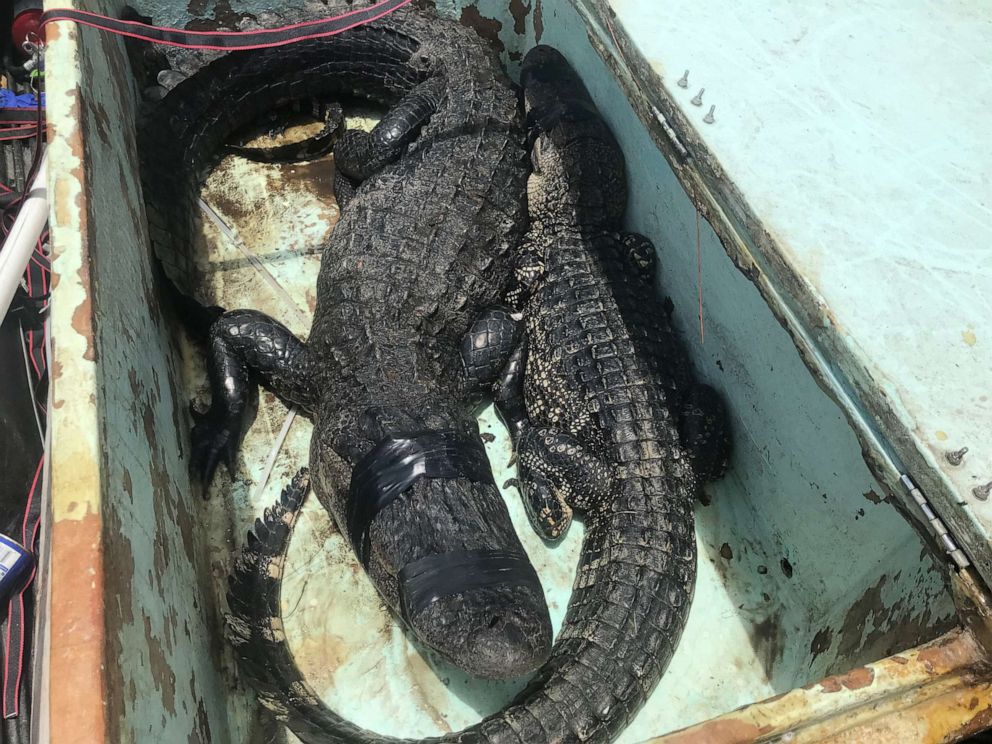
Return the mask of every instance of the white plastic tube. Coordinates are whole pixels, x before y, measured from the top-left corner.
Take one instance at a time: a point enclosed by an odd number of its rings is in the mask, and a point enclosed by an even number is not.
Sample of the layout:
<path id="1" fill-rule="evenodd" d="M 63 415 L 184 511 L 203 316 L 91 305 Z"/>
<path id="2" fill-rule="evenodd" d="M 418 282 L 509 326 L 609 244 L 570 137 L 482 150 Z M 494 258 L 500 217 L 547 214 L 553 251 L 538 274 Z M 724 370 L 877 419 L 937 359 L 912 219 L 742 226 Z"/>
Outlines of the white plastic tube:
<path id="1" fill-rule="evenodd" d="M 37 174 L 19 211 L 14 224 L 0 252 L 0 321 L 6 315 L 31 256 L 43 231 L 49 215 L 47 195 L 47 150 L 42 155 Z"/>

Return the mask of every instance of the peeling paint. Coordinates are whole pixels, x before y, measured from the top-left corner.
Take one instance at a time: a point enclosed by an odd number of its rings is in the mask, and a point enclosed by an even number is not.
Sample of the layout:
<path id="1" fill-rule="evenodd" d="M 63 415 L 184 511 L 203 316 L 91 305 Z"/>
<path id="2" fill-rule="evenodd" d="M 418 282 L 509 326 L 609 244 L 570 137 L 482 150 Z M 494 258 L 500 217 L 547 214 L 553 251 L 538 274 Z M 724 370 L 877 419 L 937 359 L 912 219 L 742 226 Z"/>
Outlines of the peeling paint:
<path id="1" fill-rule="evenodd" d="M 530 13 L 533 1 L 525 5 L 523 0 L 509 0 L 509 4 L 508 9 L 514 21 L 514 32 L 518 35 L 524 35 L 526 28 L 526 16 Z"/>
<path id="2" fill-rule="evenodd" d="M 820 682 L 821 689 L 825 692 L 830 693 L 837 692 L 842 689 L 855 690 L 870 685 L 874 679 L 874 671 L 866 667 L 859 667 L 844 674 L 829 677 Z"/>
<path id="3" fill-rule="evenodd" d="M 482 16 L 478 8 L 473 5 L 468 5 L 461 10 L 460 20 L 462 24 L 474 29 L 481 37 L 492 43 L 499 52 L 504 52 L 505 46 L 498 35 L 504 25 L 498 20 Z"/>

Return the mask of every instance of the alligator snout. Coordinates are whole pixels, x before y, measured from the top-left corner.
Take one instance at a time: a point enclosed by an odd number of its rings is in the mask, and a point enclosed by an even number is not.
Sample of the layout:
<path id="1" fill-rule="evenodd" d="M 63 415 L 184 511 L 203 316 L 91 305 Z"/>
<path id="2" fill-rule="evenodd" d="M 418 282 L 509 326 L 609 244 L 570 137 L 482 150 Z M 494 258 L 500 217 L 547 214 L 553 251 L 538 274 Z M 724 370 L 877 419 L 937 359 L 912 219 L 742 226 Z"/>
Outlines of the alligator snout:
<path id="1" fill-rule="evenodd" d="M 550 651 L 550 644 L 540 637 L 539 626 L 531 620 L 517 616 L 508 618 L 497 615 L 492 617 L 486 626 L 475 631 L 468 639 L 467 650 L 478 669 L 477 675 L 491 678 L 516 677 L 532 671 L 546 660 Z"/>
<path id="2" fill-rule="evenodd" d="M 445 656 L 451 663 L 475 676 L 492 679 L 505 679 L 522 676 L 533 672 L 549 658 L 551 649 L 551 624 L 543 594 L 537 595 L 532 587 L 503 586 L 484 588 L 437 600 L 420 614 L 408 618 L 408 622 L 416 635 L 429 646 Z"/>

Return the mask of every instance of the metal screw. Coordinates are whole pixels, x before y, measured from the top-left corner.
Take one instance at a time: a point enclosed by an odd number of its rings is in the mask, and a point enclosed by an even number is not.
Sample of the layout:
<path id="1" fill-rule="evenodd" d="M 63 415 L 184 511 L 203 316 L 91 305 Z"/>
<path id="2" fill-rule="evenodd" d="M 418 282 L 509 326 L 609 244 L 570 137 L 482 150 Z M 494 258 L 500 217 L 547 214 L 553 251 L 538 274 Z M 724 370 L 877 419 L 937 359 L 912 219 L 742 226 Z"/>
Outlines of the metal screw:
<path id="1" fill-rule="evenodd" d="M 973 496 L 982 501 L 987 501 L 992 490 L 992 481 L 991 481 L 983 486 L 978 486 L 972 489 Z"/>
<path id="2" fill-rule="evenodd" d="M 702 104 L 702 98 L 705 88 L 701 88 L 697 95 L 691 100 L 692 105 L 701 106 Z"/>
<path id="3" fill-rule="evenodd" d="M 708 124 L 714 123 L 714 115 L 715 105 L 711 105 L 709 112 L 704 116 L 703 121 Z"/>
<path id="4" fill-rule="evenodd" d="M 945 456 L 946 460 L 952 465 L 957 466 L 961 464 L 965 455 L 969 451 L 969 447 L 964 447 L 958 450 L 946 452 Z"/>
<path id="5" fill-rule="evenodd" d="M 684 73 L 682 77 L 677 81 L 677 85 L 682 88 L 687 88 L 688 84 L 688 80 L 689 70 L 687 69 Z"/>

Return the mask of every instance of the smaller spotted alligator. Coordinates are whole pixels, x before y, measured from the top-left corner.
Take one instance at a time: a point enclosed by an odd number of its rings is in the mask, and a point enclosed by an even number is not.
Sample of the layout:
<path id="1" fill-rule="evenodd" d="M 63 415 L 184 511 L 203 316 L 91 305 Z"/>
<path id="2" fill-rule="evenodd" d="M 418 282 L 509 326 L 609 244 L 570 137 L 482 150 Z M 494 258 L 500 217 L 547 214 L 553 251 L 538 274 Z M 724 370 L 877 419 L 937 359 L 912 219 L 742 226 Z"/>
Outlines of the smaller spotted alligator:
<path id="1" fill-rule="evenodd" d="M 522 80 L 533 139 L 534 170 L 528 188 L 531 226 L 516 272 L 519 285 L 510 295 L 524 309 L 522 324 L 509 312 L 495 312 L 473 326 L 465 343 L 475 348 L 481 368 L 491 346 L 493 365 L 511 349 L 500 380 L 494 387 L 496 403 L 516 442 L 524 487 L 535 526 L 548 538 L 562 533 L 573 508 L 585 512 L 584 542 L 568 612 L 549 659 L 509 707 L 462 731 L 421 741 L 469 744 L 594 744 L 611 741 L 629 723 L 656 686 L 678 643 L 691 600 L 696 560 L 692 507 L 699 480 L 684 450 L 673 410 L 702 477 L 720 474 L 728 447 L 719 397 L 703 388 L 667 401 L 668 391 L 692 378 L 665 314 L 633 313 L 636 297 L 644 304 L 650 283 L 645 276 L 653 250 L 645 239 L 616 232 L 626 204 L 623 155 L 574 71 L 556 50 L 537 46 L 523 61 Z M 389 738 L 357 727 L 327 707 L 302 678 L 284 638 L 278 616 L 281 572 L 289 535 L 308 485 L 308 474 L 301 472 L 257 529 L 232 578 L 230 601 L 242 644 L 241 657 L 267 706 L 305 743 L 407 744 L 413 740 Z M 624 277 L 633 264 L 641 267 L 641 278 Z"/>

